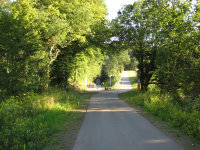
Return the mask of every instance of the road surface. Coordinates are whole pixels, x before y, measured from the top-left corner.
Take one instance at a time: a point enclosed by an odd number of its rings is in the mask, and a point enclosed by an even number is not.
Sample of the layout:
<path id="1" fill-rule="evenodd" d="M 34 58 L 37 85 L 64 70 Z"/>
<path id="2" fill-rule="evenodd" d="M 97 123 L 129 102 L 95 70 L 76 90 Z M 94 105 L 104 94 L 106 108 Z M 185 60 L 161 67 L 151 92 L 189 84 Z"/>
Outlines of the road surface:
<path id="1" fill-rule="evenodd" d="M 73 150 L 184 150 L 174 142 L 162 132 L 155 127 L 148 121 L 127 104 L 118 98 L 117 94 L 125 92 L 131 89 L 132 87 L 130 83 L 126 72 L 125 71 L 122 81 L 122 85 L 120 89 L 113 91 L 101 91 L 97 94 L 94 95 L 91 99 L 88 110 L 85 117 L 77 139 L 75 144 Z"/>

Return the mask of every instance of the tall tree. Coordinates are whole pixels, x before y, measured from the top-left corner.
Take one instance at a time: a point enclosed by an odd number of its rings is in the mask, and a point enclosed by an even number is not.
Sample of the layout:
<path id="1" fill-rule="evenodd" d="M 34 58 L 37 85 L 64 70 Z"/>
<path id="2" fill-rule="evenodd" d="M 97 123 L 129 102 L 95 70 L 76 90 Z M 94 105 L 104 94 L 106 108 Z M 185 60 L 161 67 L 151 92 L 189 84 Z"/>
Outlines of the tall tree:
<path id="1" fill-rule="evenodd" d="M 49 59 L 47 69 L 47 77 L 49 78 L 50 69 L 50 65 L 55 61 L 59 54 L 61 49 L 64 50 L 64 47 L 66 47 L 71 44 L 71 42 L 79 40 L 83 42 L 84 42 L 87 34 L 91 33 L 91 28 L 90 30 L 91 25 L 92 25 L 99 21 L 103 18 L 105 13 L 104 10 L 102 1 L 98 0 L 94 2 L 92 1 L 85 1 L 79 0 L 69 1 L 65 0 L 53 1 L 49 1 L 45 0 L 38 3 L 37 3 L 35 7 L 38 8 L 41 12 L 41 17 L 40 21 L 41 25 L 42 40 L 46 43 L 47 46 L 48 58 Z"/>
<path id="2" fill-rule="evenodd" d="M 6 2 L 7 8 L 1 9 L 0 20 L 1 18 L 0 29 L 1 34 L 0 37 L 0 44 L 1 52 L 0 50 L 1 64 L 1 71 L 0 75 L 1 83 L 1 88 L 6 90 L 7 93 L 11 94 L 15 92 L 29 89 L 32 84 L 36 84 L 37 80 L 33 80 L 37 77 L 36 73 L 38 70 L 37 66 L 30 64 L 32 63 L 28 60 L 31 60 L 34 65 L 39 58 L 35 54 L 35 52 L 41 50 L 42 46 L 40 40 L 39 32 L 36 27 L 37 25 L 36 21 L 37 19 L 37 11 L 32 6 L 32 4 L 27 1 L 22 1 L 18 2 L 10 3 Z"/>
<path id="3" fill-rule="evenodd" d="M 78 20 L 73 20 L 78 22 L 79 18 L 81 23 L 85 24 L 80 26 L 83 33 L 79 36 L 71 41 L 67 47 L 59 47 L 61 52 L 54 64 L 52 65 L 53 69 L 51 76 L 53 80 L 52 84 L 58 83 L 66 87 L 69 79 L 71 79 L 70 81 L 80 86 L 84 85 L 85 78 L 87 78 L 88 82 L 92 82 L 96 76 L 100 74 L 101 67 L 103 62 L 102 61 L 104 56 L 105 50 L 103 50 L 104 46 L 104 42 L 107 37 L 107 33 L 106 33 L 108 29 L 106 28 L 107 22 L 104 20 L 106 11 L 104 5 L 102 1 L 90 1 L 92 8 L 88 8 L 87 12 L 84 12 L 87 10 L 82 10 L 84 14 L 85 13 L 89 13 L 91 14 L 87 14 L 88 22 L 83 22 L 83 17 L 80 18 L 79 12 L 74 12 L 78 14 L 77 16 Z M 77 23 L 73 22 L 75 23 L 74 28 L 70 31 L 69 36 L 75 36 L 71 33 L 77 32 Z"/>
<path id="4" fill-rule="evenodd" d="M 159 11 L 155 9 L 155 10 L 152 11 L 152 5 L 156 5 L 156 4 L 149 2 L 136 2 L 132 5 L 128 5 L 122 9 L 123 10 L 118 13 L 118 17 L 115 21 L 116 27 L 119 31 L 118 36 L 120 41 L 123 42 L 123 45 L 128 48 L 133 50 L 133 54 L 139 62 L 138 67 L 139 71 L 138 73 L 141 83 L 141 89 L 146 91 L 149 84 L 151 78 L 155 69 L 155 64 L 154 64 L 156 56 L 156 46 L 157 46 L 152 40 L 157 38 L 156 35 L 157 30 L 159 30 L 158 24 L 155 24 L 157 20 L 155 19 L 157 18 L 156 13 Z"/>
<path id="5" fill-rule="evenodd" d="M 29 0 L 20 0 L 12 2 L 6 0 L 0 2 L 0 20 L 1 18 L 0 29 L 1 33 L 0 38 L 0 66 L 0 80 L 2 81 L 0 87 L 0 92 L 4 92 L 9 94 L 13 94 L 19 92 L 42 89 L 47 88 L 50 81 L 50 76 L 53 62 L 57 59 L 60 54 L 67 53 L 62 51 L 69 50 L 68 46 L 78 43 L 87 43 L 86 36 L 94 36 L 92 26 L 101 22 L 105 17 L 105 7 L 102 0 L 73 0 L 75 1 L 65 0 L 52 1 L 46 0 L 41 1 Z M 77 49 L 70 49 L 74 51 L 68 53 L 69 55 L 72 53 L 77 54 Z M 71 57 L 66 57 L 66 59 L 71 59 Z"/>
<path id="6" fill-rule="evenodd" d="M 190 44 L 194 44 L 194 41 L 191 41 L 191 35 L 194 30 L 194 26 L 191 19 L 191 2 L 186 2 L 177 1 L 171 6 L 165 5 L 166 14 L 162 22 L 162 29 L 160 32 L 160 36 L 163 40 L 159 48 L 158 56 L 156 64 L 157 64 L 157 69 L 155 73 L 155 79 L 159 84 L 161 88 L 167 92 L 173 93 L 176 95 L 186 84 L 187 72 L 191 72 L 188 69 L 192 67 L 192 63 L 191 59 L 194 52 Z"/>

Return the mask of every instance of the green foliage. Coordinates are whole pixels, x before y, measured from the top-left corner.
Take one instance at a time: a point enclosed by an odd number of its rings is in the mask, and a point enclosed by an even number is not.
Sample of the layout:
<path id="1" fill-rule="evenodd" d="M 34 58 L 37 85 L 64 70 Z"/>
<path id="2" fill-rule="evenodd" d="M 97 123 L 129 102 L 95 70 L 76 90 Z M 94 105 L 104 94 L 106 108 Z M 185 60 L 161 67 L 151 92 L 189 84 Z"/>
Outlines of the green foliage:
<path id="1" fill-rule="evenodd" d="M 89 47 L 88 49 L 87 47 L 87 52 L 86 54 L 83 52 L 77 55 L 76 56 L 76 64 L 79 64 L 74 67 L 76 67 L 73 73 L 71 74 L 76 74 L 72 77 L 75 82 L 77 82 L 77 86 L 78 84 L 83 86 L 85 83 L 85 78 L 86 78 L 88 83 L 92 83 L 95 78 L 95 77 L 100 76 L 102 66 L 104 58 L 104 57 L 101 52 L 101 49 L 97 48 L 95 48 Z"/>
<path id="2" fill-rule="evenodd" d="M 48 88 L 50 82 L 53 86 L 65 88 L 69 88 L 69 79 L 73 79 L 71 83 L 82 87 L 86 76 L 91 83 L 94 78 L 100 74 L 105 52 L 101 48 L 104 42 L 103 29 L 107 32 L 105 17 L 106 10 L 102 0 L 72 0 L 74 1 L 64 0 L 53 1 L 45 0 L 40 1 L 30 0 L 18 0 L 13 2 L 5 0 L 0 2 L 0 95 L 1 99 L 0 104 L 0 149 L 43 149 L 44 145 L 48 142 L 50 136 L 56 132 L 65 128 L 66 119 L 70 123 L 74 118 L 72 110 L 81 104 L 82 100 L 78 93 L 71 91 L 52 90 Z M 100 42 L 96 41 L 96 36 Z"/>
<path id="3" fill-rule="evenodd" d="M 70 64 L 80 63 L 78 70 L 82 70 L 79 73 L 81 77 L 81 80 L 77 79 L 76 84 L 83 85 L 78 81 L 82 82 L 83 75 L 83 71 L 87 70 L 87 67 L 92 68 L 89 64 L 96 63 L 95 66 L 99 63 L 101 67 L 101 62 L 103 50 L 101 50 L 98 42 L 92 44 L 96 36 L 103 44 L 105 37 L 102 32 L 97 31 L 96 27 L 103 29 L 107 32 L 105 28 L 106 22 L 104 19 L 106 11 L 103 2 L 100 0 L 94 1 L 84 1 L 80 0 L 68 1 L 64 0 L 54 1 L 47 1 L 21 0 L 13 2 L 3 0 L 0 4 L 0 50 L 0 94 L 9 96 L 14 95 L 18 95 L 25 92 L 32 91 L 36 92 L 44 90 L 48 88 L 51 81 L 56 78 L 54 70 L 54 63 L 58 58 L 59 55 L 65 55 L 61 62 L 59 61 L 58 67 L 56 71 L 62 74 L 58 76 L 59 80 L 64 79 L 64 83 L 60 83 L 55 80 L 54 85 L 61 84 L 62 87 L 66 87 L 68 83 L 68 78 L 74 78 L 74 73 L 72 76 L 72 72 L 77 69 Z M 89 72 L 88 77 L 90 80 L 100 73 L 96 66 L 97 74 Z M 90 61 L 89 55 L 91 51 L 96 51 L 94 55 L 92 55 L 93 59 Z M 67 71 L 59 70 L 58 69 L 66 69 L 65 65 L 69 66 Z M 83 66 L 82 59 L 87 61 Z M 69 48 L 74 44 L 74 48 Z M 87 45 L 86 47 L 82 47 L 82 45 Z M 78 42 L 81 46 L 76 45 Z M 70 52 L 65 51 L 70 49 Z M 93 61 L 98 58 L 98 61 Z M 76 56 L 75 59 L 72 57 Z"/>
<path id="4" fill-rule="evenodd" d="M 124 70 L 124 67 L 128 64 L 130 63 L 130 57 L 128 51 L 122 51 L 120 52 L 112 54 L 110 52 L 107 57 L 105 59 L 105 63 L 103 68 L 103 72 L 105 77 L 105 82 L 104 82 L 106 87 L 110 86 L 110 75 L 112 75 L 112 86 L 120 79 L 121 75 L 121 74 Z"/>
<path id="5" fill-rule="evenodd" d="M 171 126 L 176 127 L 180 129 L 188 135 L 194 138 L 199 140 L 200 138 L 200 116 L 199 118 L 200 113 L 198 111 L 194 110 L 192 112 L 188 112 L 182 109 L 180 106 L 176 105 L 175 105 L 167 100 L 155 100 L 158 99 L 158 96 L 160 97 L 160 95 L 157 96 L 156 99 L 151 99 L 151 102 L 145 102 L 145 109 L 150 112 L 154 115 L 158 116 L 159 118 L 163 120 L 168 121 Z"/>
<path id="6" fill-rule="evenodd" d="M 94 46 L 83 43 L 76 42 L 70 46 L 68 46 L 65 50 L 58 58 L 52 66 L 53 66 L 52 75 L 52 83 L 54 84 L 56 83 L 62 85 L 66 87 L 68 81 L 70 82 L 69 83 L 79 87 L 84 88 L 85 86 L 85 79 L 87 79 L 88 84 L 92 82 L 96 77 L 100 75 L 103 62 L 104 58 L 104 55 L 102 51 L 99 47 Z"/>
<path id="7" fill-rule="evenodd" d="M 65 121 L 70 122 L 74 120 L 74 114 L 72 110 L 78 107 L 83 101 L 82 97 L 74 91 L 64 91 L 52 89 L 41 95 L 33 94 L 34 93 L 29 93 L 25 95 L 14 98 L 10 98 L 0 104 L 0 138 L 1 136 L 0 143 L 0 149 L 42 149 L 43 147 L 48 141 L 53 134 L 58 131 L 65 129 Z"/>
<path id="8" fill-rule="evenodd" d="M 28 1 L 21 1 L 18 3 L 11 3 L 7 9 L 11 12 L 6 11 L 6 9 L 2 9 L 0 13 L 1 13 L 0 18 L 1 22 L 0 27 L 1 36 L 0 34 L 0 58 L 1 56 L 0 63 L 1 68 L 0 73 L 0 77 L 1 83 L 0 88 L 8 94 L 11 95 L 14 93 L 19 93 L 19 91 L 25 91 L 29 90 L 32 85 L 33 87 L 32 89 L 37 90 L 37 88 L 35 89 L 35 86 L 39 87 L 39 84 L 37 72 L 41 69 L 35 66 L 39 63 L 40 56 L 39 58 L 35 53 L 36 51 L 40 51 L 42 48 L 40 37 L 36 28 L 37 24 L 35 23 L 37 19 L 37 15 L 36 11 Z"/>
<path id="9" fill-rule="evenodd" d="M 131 56 L 135 57 L 137 59 L 138 63 L 138 75 L 141 81 L 141 88 L 142 90 L 146 90 L 152 76 L 152 74 L 155 69 L 155 64 L 154 64 L 156 56 L 156 48 L 158 43 L 153 42 L 155 37 L 157 36 L 156 33 L 159 29 L 158 25 L 157 27 L 153 27 L 150 22 L 154 23 L 154 21 L 156 22 L 158 21 L 154 19 L 156 15 L 157 17 L 156 8 L 155 11 L 150 11 L 149 8 L 151 3 L 149 3 L 149 6 L 145 4 L 145 0 L 142 4 L 142 2 L 136 2 L 132 5 L 128 5 L 123 8 L 118 14 L 118 18 L 117 19 L 113 21 L 115 27 L 118 31 L 117 36 L 118 36 L 120 41 L 124 47 L 130 49 L 132 52 Z"/>
<path id="10" fill-rule="evenodd" d="M 121 98 L 129 101 L 135 104 L 140 106 L 144 106 L 144 97 L 143 93 L 142 93 L 138 91 L 136 90 L 138 89 L 134 89 L 134 90 L 124 93 L 120 95 Z"/>
<path id="11" fill-rule="evenodd" d="M 117 79 L 112 77 L 111 80 L 111 86 L 110 85 L 110 79 L 105 80 L 104 85 L 104 87 L 109 87 L 113 87 L 115 84 L 119 79 L 117 77 Z"/>
<path id="12" fill-rule="evenodd" d="M 136 57 L 133 57 L 133 56 L 129 54 L 130 56 L 129 55 L 130 59 L 130 62 L 129 63 L 125 65 L 125 70 L 136 70 L 138 65 L 138 61 L 134 58 Z"/>
<path id="13" fill-rule="evenodd" d="M 176 104 L 174 104 L 173 98 L 169 95 L 160 94 L 160 90 L 159 88 L 155 86 L 151 86 L 150 90 L 144 93 L 144 92 L 137 91 L 137 85 L 136 78 L 131 80 L 134 85 L 134 89 L 133 90 L 126 93 L 120 95 L 121 98 L 129 101 L 129 102 L 143 107 L 145 111 L 147 111 L 163 120 L 168 122 L 171 126 L 181 129 L 183 132 L 192 137 L 195 139 L 199 140 L 200 138 L 200 112 L 195 109 L 195 107 L 190 107 L 189 105 L 185 105 L 185 107 L 180 107 L 180 105 Z"/>
<path id="14" fill-rule="evenodd" d="M 142 1 L 136 2 L 134 4 L 125 6 L 118 14 L 118 18 L 113 21 L 113 27 L 116 31 L 120 46 L 128 49 L 132 49 L 131 54 L 131 58 L 136 57 L 138 64 L 138 77 L 141 82 L 141 90 L 150 91 L 143 93 L 134 90 L 122 95 L 122 98 L 127 99 L 136 104 L 144 107 L 146 111 L 148 111 L 166 121 L 171 125 L 180 129 L 189 135 L 199 140 L 200 138 L 200 117 L 200 78 L 199 39 L 200 32 L 199 23 L 200 19 L 199 15 L 199 4 L 192 5 L 191 1 L 179 1 L 181 0 L 173 1 L 168 0 L 162 1 L 153 1 L 146 0 Z M 138 87 L 135 83 L 133 87 Z"/>
<path id="15" fill-rule="evenodd" d="M 131 56 L 136 58 L 138 62 L 138 76 L 141 81 L 141 86 L 142 90 L 147 90 L 148 85 L 152 84 L 156 84 L 164 91 L 162 92 L 170 93 L 177 97 L 183 96 L 194 99 L 199 97 L 199 58 L 199 4 L 194 4 L 197 5 L 192 8 L 192 1 L 181 1 L 177 0 L 176 2 L 168 0 L 164 1 L 153 1 L 146 0 L 142 1 L 136 2 L 134 4 L 123 7 L 121 11 L 119 11 L 117 19 L 113 20 L 113 27 L 116 31 L 116 35 L 119 39 L 120 46 L 128 49 L 132 49 L 132 54 Z M 181 96 L 179 91 L 182 91 Z"/>

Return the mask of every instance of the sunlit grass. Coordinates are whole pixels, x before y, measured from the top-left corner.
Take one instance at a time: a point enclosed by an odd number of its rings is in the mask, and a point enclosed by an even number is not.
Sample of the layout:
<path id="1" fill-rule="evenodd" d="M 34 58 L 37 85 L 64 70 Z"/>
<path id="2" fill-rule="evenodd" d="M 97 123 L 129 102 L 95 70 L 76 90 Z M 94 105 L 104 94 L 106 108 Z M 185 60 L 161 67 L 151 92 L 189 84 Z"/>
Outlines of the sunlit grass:
<path id="1" fill-rule="evenodd" d="M 18 97 L 12 98 L 6 100 L 0 104 L 0 121 L 1 119 L 0 126 L 0 149 L 28 149 L 32 150 L 43 149 L 44 145 L 50 140 L 52 135 L 57 132 L 63 130 L 67 129 L 66 123 L 71 122 L 75 119 L 73 110 L 79 107 L 84 101 L 88 97 L 84 97 L 78 93 L 72 90 L 67 91 L 55 89 L 51 89 L 44 93 L 40 94 L 28 93 Z"/>
<path id="2" fill-rule="evenodd" d="M 188 135 L 195 139 L 199 140 L 200 138 L 200 117 L 199 119 L 200 114 L 199 112 L 195 110 L 191 110 L 191 112 L 189 112 L 185 111 L 185 109 L 171 102 L 169 98 L 159 93 L 158 90 L 155 85 L 153 85 L 149 86 L 149 90 L 146 92 L 142 92 L 137 90 L 137 77 L 133 74 L 135 73 L 130 71 L 128 74 L 130 78 L 130 80 L 133 86 L 133 90 L 127 92 L 120 95 L 120 98 L 125 100 L 132 104 L 142 107 L 144 111 L 146 111 L 156 116 L 162 120 L 166 121 L 171 126 L 178 128 Z"/>

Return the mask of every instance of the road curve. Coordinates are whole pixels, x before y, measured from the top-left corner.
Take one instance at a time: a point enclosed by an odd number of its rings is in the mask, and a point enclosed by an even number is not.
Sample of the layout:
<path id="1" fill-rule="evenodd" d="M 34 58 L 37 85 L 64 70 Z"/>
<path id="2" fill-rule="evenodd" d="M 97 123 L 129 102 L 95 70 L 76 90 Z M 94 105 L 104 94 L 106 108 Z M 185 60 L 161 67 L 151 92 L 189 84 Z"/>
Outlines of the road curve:
<path id="1" fill-rule="evenodd" d="M 154 126 L 148 121 L 127 104 L 118 98 L 117 94 L 130 90 L 132 87 L 130 83 L 126 72 L 125 71 L 122 81 L 122 85 L 120 89 L 113 91 L 102 91 L 92 97 L 89 106 L 88 110 L 85 117 L 77 139 L 75 144 L 73 150 L 184 150 L 182 148 Z"/>

